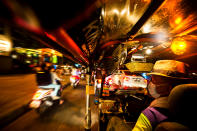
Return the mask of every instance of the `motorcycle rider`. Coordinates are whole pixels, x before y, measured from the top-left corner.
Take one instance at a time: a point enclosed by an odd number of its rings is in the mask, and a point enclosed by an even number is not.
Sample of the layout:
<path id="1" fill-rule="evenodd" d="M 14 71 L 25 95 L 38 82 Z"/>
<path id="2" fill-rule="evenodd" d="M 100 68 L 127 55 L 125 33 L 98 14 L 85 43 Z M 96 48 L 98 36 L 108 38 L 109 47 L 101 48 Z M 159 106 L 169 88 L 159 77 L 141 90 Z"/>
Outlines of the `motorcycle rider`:
<path id="1" fill-rule="evenodd" d="M 79 69 L 73 68 L 71 74 L 70 80 L 71 80 L 71 85 L 73 85 L 73 86 L 78 84 L 79 82 L 81 73 Z M 73 81 L 72 79 L 73 77 L 74 79 Z"/>
<path id="2" fill-rule="evenodd" d="M 36 78 L 36 79 L 38 86 L 47 86 L 52 83 L 52 80 L 50 71 L 46 64 L 47 63 L 41 63 L 43 64 L 39 67 L 41 68 L 37 67 Z"/>
<path id="3" fill-rule="evenodd" d="M 47 66 L 46 62 L 45 64 L 44 62 L 41 66 L 41 70 L 37 72 L 36 77 L 37 83 L 39 87 L 39 88 L 43 88 L 48 89 L 46 88 L 50 89 L 53 88 L 54 90 L 52 94 L 51 94 L 54 99 L 58 99 L 60 97 L 61 93 L 61 87 L 60 80 L 61 80 L 57 75 L 55 72 L 55 69 L 51 66 Z"/>
<path id="4" fill-rule="evenodd" d="M 163 121 L 168 120 L 169 115 L 168 110 L 168 96 L 173 87 L 177 86 L 175 85 L 183 84 L 187 83 L 188 78 L 187 75 L 188 75 L 187 68 L 189 66 L 182 62 L 173 60 L 158 60 L 160 61 L 156 61 L 155 66 L 154 64 L 153 71 L 148 75 L 151 75 L 152 79 L 148 86 L 148 90 L 150 94 L 155 100 L 152 101 L 149 107 L 142 111 L 134 127 L 133 128 L 123 122 L 123 120 L 117 117 L 112 117 L 108 124 L 107 131 L 111 131 L 112 130 L 116 131 L 121 130 L 128 131 L 126 130 L 140 131 L 138 130 L 146 131 L 150 131 L 154 130 L 157 125 L 158 124 Z"/>
<path id="5" fill-rule="evenodd" d="M 80 77 L 81 73 L 79 70 L 80 69 L 73 68 L 71 73 L 73 76 L 77 76 Z"/>

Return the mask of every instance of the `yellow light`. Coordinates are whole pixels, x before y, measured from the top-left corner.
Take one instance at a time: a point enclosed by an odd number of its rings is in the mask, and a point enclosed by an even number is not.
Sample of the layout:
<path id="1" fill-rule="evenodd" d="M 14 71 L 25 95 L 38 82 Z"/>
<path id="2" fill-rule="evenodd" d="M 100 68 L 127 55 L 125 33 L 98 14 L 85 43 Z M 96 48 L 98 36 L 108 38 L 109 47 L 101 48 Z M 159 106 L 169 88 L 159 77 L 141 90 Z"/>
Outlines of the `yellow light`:
<path id="1" fill-rule="evenodd" d="M 36 93 L 33 98 L 34 99 L 36 99 L 40 97 L 42 93 L 40 92 L 36 92 Z"/>
<path id="2" fill-rule="evenodd" d="M 130 16 L 130 10 L 129 5 L 127 11 L 127 16 Z"/>
<path id="3" fill-rule="evenodd" d="M 174 54 L 179 55 L 181 55 L 186 52 L 186 50 L 187 46 L 186 41 L 185 41 L 182 39 L 177 39 L 173 40 L 173 41 L 171 45 L 171 50 L 172 50 Z"/>
<path id="4" fill-rule="evenodd" d="M 178 48 L 182 50 L 186 48 L 186 43 L 182 41 L 182 42 L 179 43 L 179 47 Z"/>
<path id="5" fill-rule="evenodd" d="M 143 26 L 143 33 L 149 33 L 151 28 L 151 25 L 149 24 L 145 24 L 147 25 Z"/>
<path id="6" fill-rule="evenodd" d="M 121 15 L 124 15 L 125 14 L 127 10 L 125 9 L 124 8 L 121 12 Z"/>
<path id="7" fill-rule="evenodd" d="M 101 13 L 104 18 L 105 13 L 103 8 L 101 12 Z"/>
<path id="8" fill-rule="evenodd" d="M 183 18 L 180 17 L 176 18 L 175 23 L 176 25 L 177 23 L 177 25 L 181 23 L 182 19 Z"/>
<path id="9" fill-rule="evenodd" d="M 8 38 L 8 37 L 4 35 L 0 35 L 0 51 L 10 52 L 12 48 L 12 44 L 10 38 Z"/>
<path id="10" fill-rule="evenodd" d="M 117 14 L 118 16 L 119 12 L 117 9 L 116 9 L 113 9 L 113 13 Z"/>

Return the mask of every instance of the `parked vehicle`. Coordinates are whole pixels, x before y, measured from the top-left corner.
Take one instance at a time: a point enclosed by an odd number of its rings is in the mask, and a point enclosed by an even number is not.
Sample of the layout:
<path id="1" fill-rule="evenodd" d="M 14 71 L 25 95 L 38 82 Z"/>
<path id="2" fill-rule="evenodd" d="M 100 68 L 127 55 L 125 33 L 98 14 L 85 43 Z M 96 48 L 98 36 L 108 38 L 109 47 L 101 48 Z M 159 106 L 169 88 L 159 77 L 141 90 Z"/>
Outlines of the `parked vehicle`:
<path id="1" fill-rule="evenodd" d="M 134 121 L 136 121 L 141 111 L 150 103 L 151 99 L 151 98 L 146 95 L 146 88 L 148 84 L 148 79 L 142 75 L 146 75 L 144 73 L 132 72 L 125 70 L 120 70 L 105 78 L 105 83 L 103 86 L 102 97 L 98 98 L 99 115 L 99 130 L 106 130 L 106 127 L 109 119 L 113 116 L 118 116 L 123 118 L 126 122 L 131 123 Z M 110 91 L 108 91 L 108 95 L 106 95 L 107 89 Z M 108 88 L 105 87 L 108 86 Z"/>

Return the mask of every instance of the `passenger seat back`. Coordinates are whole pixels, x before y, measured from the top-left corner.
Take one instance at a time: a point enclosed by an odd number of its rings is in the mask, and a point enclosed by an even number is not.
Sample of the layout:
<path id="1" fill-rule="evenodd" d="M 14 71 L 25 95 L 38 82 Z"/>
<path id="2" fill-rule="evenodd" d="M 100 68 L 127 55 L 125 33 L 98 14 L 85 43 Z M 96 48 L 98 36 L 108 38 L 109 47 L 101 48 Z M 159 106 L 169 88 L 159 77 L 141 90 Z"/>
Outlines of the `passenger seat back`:
<path id="1" fill-rule="evenodd" d="M 170 111 L 173 122 L 163 122 L 158 125 L 155 130 L 158 131 L 180 131 L 197 130 L 197 108 L 196 104 L 197 100 L 197 84 L 183 84 L 175 87 L 171 92 L 168 99 L 169 105 L 169 111 Z"/>

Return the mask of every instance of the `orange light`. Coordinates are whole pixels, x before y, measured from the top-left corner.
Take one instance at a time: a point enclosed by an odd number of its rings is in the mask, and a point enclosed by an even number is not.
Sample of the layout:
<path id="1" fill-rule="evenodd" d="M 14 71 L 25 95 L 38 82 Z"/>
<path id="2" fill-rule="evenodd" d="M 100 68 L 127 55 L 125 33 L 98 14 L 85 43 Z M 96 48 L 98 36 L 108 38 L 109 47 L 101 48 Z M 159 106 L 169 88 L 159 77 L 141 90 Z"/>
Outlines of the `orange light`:
<path id="1" fill-rule="evenodd" d="M 151 0 L 143 0 L 143 2 L 151 3 L 150 2 Z"/>
<path id="2" fill-rule="evenodd" d="M 171 45 L 171 50 L 172 50 L 174 54 L 179 55 L 181 55 L 186 52 L 186 47 L 187 47 L 186 43 L 187 42 L 182 39 L 176 39 L 175 41 L 174 39 Z"/>
<path id="3" fill-rule="evenodd" d="M 184 24 L 185 26 L 186 19 L 183 19 L 183 14 L 179 12 L 179 13 L 172 12 L 172 16 L 170 16 L 169 21 L 170 26 L 173 28 L 173 31 L 179 29 L 183 28 Z"/>
<path id="4" fill-rule="evenodd" d="M 31 108 L 38 108 L 40 106 L 41 102 L 40 100 L 35 100 L 31 102 L 29 106 Z"/>
<path id="5" fill-rule="evenodd" d="M 40 92 L 36 92 L 36 93 L 33 98 L 34 99 L 36 99 L 40 97 L 42 93 Z"/>
<path id="6" fill-rule="evenodd" d="M 101 83 L 103 81 L 100 79 L 99 78 L 98 83 Z"/>

